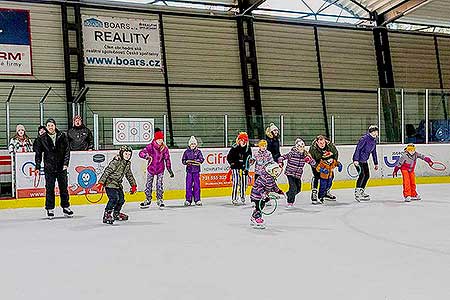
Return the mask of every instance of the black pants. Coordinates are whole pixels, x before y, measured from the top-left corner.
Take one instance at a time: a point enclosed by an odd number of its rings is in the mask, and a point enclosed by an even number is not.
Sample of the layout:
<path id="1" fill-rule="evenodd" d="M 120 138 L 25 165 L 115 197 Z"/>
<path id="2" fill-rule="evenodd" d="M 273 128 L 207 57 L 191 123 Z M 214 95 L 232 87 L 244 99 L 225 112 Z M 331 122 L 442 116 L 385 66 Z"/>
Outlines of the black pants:
<path id="1" fill-rule="evenodd" d="M 370 176 L 368 163 L 366 162 L 359 162 L 359 166 L 356 167 L 357 170 L 359 174 L 358 180 L 357 178 L 356 188 L 362 188 L 364 189 L 366 187 L 368 180 Z"/>
<path id="2" fill-rule="evenodd" d="M 290 203 L 294 203 L 296 195 L 301 191 L 301 179 L 289 175 L 287 176 L 289 184 L 289 189 L 287 193 L 286 192 L 287 198 L 287 202 Z"/>
<path id="3" fill-rule="evenodd" d="M 316 169 L 315 167 L 311 166 L 313 175 L 312 184 L 312 189 L 317 189 L 319 185 L 320 178 L 320 174 Z"/>
<path id="4" fill-rule="evenodd" d="M 110 211 L 114 210 L 116 212 L 120 212 L 124 203 L 125 203 L 124 194 L 122 189 L 112 188 L 110 188 L 106 187 L 105 190 L 108 197 L 108 201 L 107 205 L 105 209 L 106 211 Z"/>
<path id="5" fill-rule="evenodd" d="M 255 181 L 254 181 L 255 183 L 257 179 L 260 175 L 255 173 L 255 176 L 254 174 Z"/>
<path id="6" fill-rule="evenodd" d="M 268 197 L 267 199 L 263 199 L 257 200 L 251 199 L 251 201 L 255 203 L 255 209 L 253 212 L 252 216 L 255 218 L 261 217 L 262 213 L 261 212 L 262 209 L 264 209 L 266 202 L 270 201 L 270 199 Z"/>
<path id="7" fill-rule="evenodd" d="M 47 210 L 55 208 L 55 185 L 57 179 L 58 184 L 61 202 L 61 207 L 66 208 L 70 206 L 69 200 L 68 185 L 68 175 L 67 170 L 56 172 L 49 172 L 45 171 L 45 178 L 46 184 L 45 182 L 46 192 L 46 200 L 45 207 Z"/>

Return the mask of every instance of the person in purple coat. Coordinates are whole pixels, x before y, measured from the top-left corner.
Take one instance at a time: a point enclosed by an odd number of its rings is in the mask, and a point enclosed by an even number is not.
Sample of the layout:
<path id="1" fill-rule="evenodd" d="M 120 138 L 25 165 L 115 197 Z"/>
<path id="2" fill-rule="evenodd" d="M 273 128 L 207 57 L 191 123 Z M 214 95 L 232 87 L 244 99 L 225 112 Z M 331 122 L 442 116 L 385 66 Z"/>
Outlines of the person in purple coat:
<path id="1" fill-rule="evenodd" d="M 157 204 L 161 209 L 165 206 L 163 199 L 163 178 L 165 167 L 170 175 L 173 179 L 174 175 L 171 166 L 170 154 L 168 148 L 164 143 L 164 135 L 162 131 L 155 131 L 154 138 L 152 142 L 139 152 L 139 157 L 148 160 L 147 175 L 147 179 L 145 191 L 146 196 L 146 200 L 140 204 L 140 208 L 147 208 L 151 205 L 153 182 L 155 175 L 156 177 L 156 188 Z"/>
<path id="2" fill-rule="evenodd" d="M 191 136 L 188 143 L 188 147 L 183 154 L 182 159 L 182 164 L 186 166 L 186 200 L 184 204 L 186 206 L 190 206 L 192 203 L 192 199 L 194 199 L 195 205 L 199 206 L 203 205 L 200 199 L 200 178 L 201 164 L 205 161 L 202 152 L 198 148 L 198 143 L 195 137 Z"/>
<path id="3" fill-rule="evenodd" d="M 360 138 L 353 155 L 353 162 L 359 174 L 356 184 L 355 193 L 355 200 L 359 202 L 364 201 L 370 201 L 370 196 L 365 193 L 365 188 L 367 184 L 368 180 L 370 176 L 368 162 L 370 155 L 372 155 L 375 170 L 378 170 L 378 161 L 376 147 L 377 139 L 379 131 L 378 127 L 376 125 L 372 125 L 368 128 L 368 132 Z"/>

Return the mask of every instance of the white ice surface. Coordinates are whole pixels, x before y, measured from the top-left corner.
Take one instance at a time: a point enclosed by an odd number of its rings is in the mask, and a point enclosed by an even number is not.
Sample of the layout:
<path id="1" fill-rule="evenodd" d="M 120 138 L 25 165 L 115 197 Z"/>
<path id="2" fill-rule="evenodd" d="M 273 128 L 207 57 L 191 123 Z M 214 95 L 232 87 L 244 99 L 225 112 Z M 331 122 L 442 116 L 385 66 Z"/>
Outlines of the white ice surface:
<path id="1" fill-rule="evenodd" d="M 373 200 L 369 203 L 355 203 L 352 190 L 335 190 L 339 202 L 323 206 L 310 206 L 309 191 L 297 196 L 296 209 L 288 211 L 281 205 L 274 215 L 266 217 L 267 230 L 256 230 L 249 227 L 250 205 L 233 207 L 227 198 L 204 199 L 204 207 L 182 207 L 182 201 L 166 201 L 168 206 L 163 212 L 153 206 L 147 210 L 140 210 L 137 203 L 126 203 L 124 210 L 131 216 L 129 221 L 111 226 L 100 223 L 104 205 L 86 206 L 74 206 L 75 217 L 71 219 L 59 218 L 46 221 L 43 209 L 21 209 L 0 211 L 0 299 L 65 299 L 180 299 L 246 299 L 378 299 L 383 300 L 450 299 L 450 185 L 419 185 L 424 201 L 405 203 L 401 201 L 401 186 L 368 188 Z"/>

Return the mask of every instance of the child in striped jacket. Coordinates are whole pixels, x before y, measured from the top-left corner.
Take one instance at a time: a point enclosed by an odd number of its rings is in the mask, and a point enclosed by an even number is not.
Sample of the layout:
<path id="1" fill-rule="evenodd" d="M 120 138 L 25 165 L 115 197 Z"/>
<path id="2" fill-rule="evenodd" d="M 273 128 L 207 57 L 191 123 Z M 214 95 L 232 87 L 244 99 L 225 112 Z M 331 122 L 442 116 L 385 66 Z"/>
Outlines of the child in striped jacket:
<path id="1" fill-rule="evenodd" d="M 421 200 L 420 195 L 416 192 L 415 173 L 415 168 L 417 161 L 417 159 L 421 159 L 428 163 L 431 167 L 433 164 L 431 158 L 427 157 L 420 153 L 416 152 L 416 148 L 414 144 L 408 144 L 406 148 L 404 149 L 405 151 L 398 161 L 394 169 L 393 173 L 393 177 L 396 177 L 399 170 L 401 170 L 403 181 L 403 193 L 405 202 L 409 202 L 412 200 Z"/>
<path id="2" fill-rule="evenodd" d="M 289 189 L 287 193 L 287 208 L 292 208 L 294 204 L 296 195 L 301 191 L 301 179 L 303 172 L 303 168 L 306 163 L 314 166 L 316 163 L 305 149 L 305 144 L 303 140 L 299 138 L 296 138 L 294 146 L 289 153 L 281 156 L 278 160 L 279 163 L 281 163 L 285 160 L 287 160 L 287 165 L 285 171 L 285 175 L 287 176 L 289 184 Z"/>
<path id="3" fill-rule="evenodd" d="M 251 225 L 257 228 L 264 228 L 264 222 L 261 211 L 269 200 L 269 193 L 276 193 L 282 195 L 284 194 L 282 190 L 277 186 L 276 182 L 276 178 L 282 173 L 282 169 L 278 164 L 274 163 L 270 163 L 264 168 L 264 172 L 257 178 L 253 187 L 252 188 L 250 197 L 251 201 L 255 204 L 255 208 L 252 214 L 251 219 Z"/>
<path id="4" fill-rule="evenodd" d="M 255 181 L 260 176 L 265 173 L 265 166 L 269 164 L 274 162 L 274 160 L 271 153 L 267 149 L 267 141 L 263 139 L 258 142 L 258 146 L 259 148 L 255 155 L 254 154 L 255 164 Z"/>

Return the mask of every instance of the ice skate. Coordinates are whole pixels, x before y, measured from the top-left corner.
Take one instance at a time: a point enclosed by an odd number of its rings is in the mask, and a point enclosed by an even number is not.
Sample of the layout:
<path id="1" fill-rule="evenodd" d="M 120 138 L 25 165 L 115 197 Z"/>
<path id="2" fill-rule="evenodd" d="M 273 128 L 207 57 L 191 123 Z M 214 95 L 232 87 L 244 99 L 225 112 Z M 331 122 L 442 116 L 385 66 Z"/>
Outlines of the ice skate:
<path id="1" fill-rule="evenodd" d="M 114 219 L 111 213 L 111 211 L 105 211 L 103 217 L 103 223 L 112 225 L 114 223 Z"/>
<path id="2" fill-rule="evenodd" d="M 410 198 L 414 201 L 418 201 L 422 200 L 421 196 L 422 195 L 418 194 L 414 197 L 412 197 Z"/>
<path id="3" fill-rule="evenodd" d="M 202 200 L 199 200 L 195 202 L 195 205 L 198 206 L 202 206 L 203 205 L 201 201 Z"/>
<path id="4" fill-rule="evenodd" d="M 121 221 L 127 221 L 129 218 L 129 216 L 123 213 L 119 212 L 114 211 L 113 216 L 114 220 Z"/>
<path id="5" fill-rule="evenodd" d="M 324 199 L 330 201 L 336 201 L 336 196 L 330 193 L 330 191 L 328 190 L 323 198 Z"/>
<path id="6" fill-rule="evenodd" d="M 184 206 L 188 207 L 186 206 L 191 206 L 191 202 L 187 201 L 184 202 Z"/>
<path id="7" fill-rule="evenodd" d="M 287 203 L 286 209 L 290 209 L 294 208 L 294 204 L 292 203 Z"/>
<path id="8" fill-rule="evenodd" d="M 370 198 L 365 198 L 363 195 L 363 189 L 361 188 L 356 188 L 355 191 L 355 200 L 359 202 L 365 202 L 370 200 Z"/>
<path id="9" fill-rule="evenodd" d="M 318 190 L 315 188 L 313 188 L 311 192 L 311 200 L 313 205 L 319 204 L 318 199 Z"/>
<path id="10" fill-rule="evenodd" d="M 410 196 L 406 196 L 408 197 L 405 197 L 404 201 L 407 202 L 411 202 L 412 201 L 412 197 Z"/>
<path id="11" fill-rule="evenodd" d="M 365 200 L 370 200 L 370 195 L 366 193 L 365 194 L 365 189 L 362 189 L 362 194 L 363 198 L 367 199 Z"/>
<path id="12" fill-rule="evenodd" d="M 319 198 L 319 204 L 324 204 L 324 202 L 325 198 L 323 197 L 321 198 Z"/>
<path id="13" fill-rule="evenodd" d="M 251 225 L 253 228 L 260 229 L 265 229 L 264 220 L 260 217 L 255 218 L 255 217 L 252 216 L 250 222 L 251 220 Z"/>
<path id="14" fill-rule="evenodd" d="M 240 200 L 243 205 L 245 205 L 246 200 L 245 197 L 242 197 Z"/>
<path id="15" fill-rule="evenodd" d="M 151 203 L 151 200 L 146 199 L 146 200 L 140 203 L 140 207 L 141 209 L 145 209 L 149 207 Z"/>
<path id="16" fill-rule="evenodd" d="M 317 205 L 321 204 L 319 200 L 317 199 L 313 199 L 312 201 L 312 205 Z"/>
<path id="17" fill-rule="evenodd" d="M 237 199 L 233 199 L 232 202 L 233 205 L 236 206 L 238 205 L 238 200 Z"/>
<path id="18" fill-rule="evenodd" d="M 164 201 L 162 199 L 158 199 L 160 200 L 157 200 L 157 204 L 160 209 L 163 209 L 165 206 Z"/>
<path id="19" fill-rule="evenodd" d="M 73 217 L 73 211 L 69 208 L 71 207 L 66 207 L 68 208 L 63 208 L 63 212 L 66 217 Z"/>
<path id="20" fill-rule="evenodd" d="M 52 209 L 48 209 L 47 212 L 47 218 L 51 220 L 52 219 L 54 218 L 54 210 Z"/>

